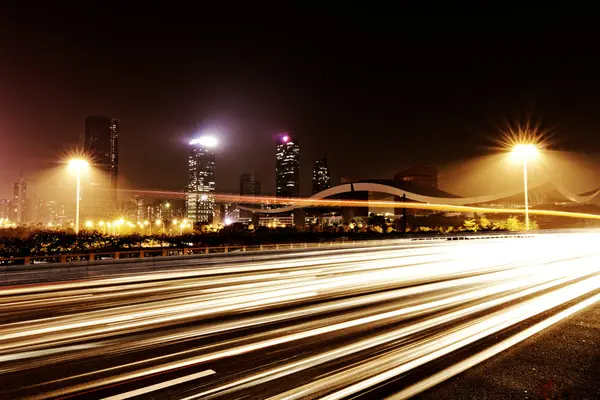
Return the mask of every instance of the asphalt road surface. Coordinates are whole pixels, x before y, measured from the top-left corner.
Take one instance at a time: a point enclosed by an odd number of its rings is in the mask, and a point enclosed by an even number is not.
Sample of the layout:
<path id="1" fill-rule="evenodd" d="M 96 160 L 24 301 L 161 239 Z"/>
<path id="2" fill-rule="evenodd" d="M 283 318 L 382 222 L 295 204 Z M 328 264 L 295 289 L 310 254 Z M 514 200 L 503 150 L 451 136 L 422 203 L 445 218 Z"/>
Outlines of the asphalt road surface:
<path id="1" fill-rule="evenodd" d="M 469 385 L 456 385 L 457 379 L 505 356 L 508 352 L 590 309 L 600 300 L 600 234 L 583 233 L 562 235 L 541 235 L 530 238 L 373 246 L 368 248 L 304 252 L 295 257 L 278 258 L 152 273 L 127 274 L 93 279 L 20 286 L 3 286 L 0 295 L 0 399 L 102 398 L 115 399 L 217 399 L 394 398 L 486 398 L 469 396 Z"/>

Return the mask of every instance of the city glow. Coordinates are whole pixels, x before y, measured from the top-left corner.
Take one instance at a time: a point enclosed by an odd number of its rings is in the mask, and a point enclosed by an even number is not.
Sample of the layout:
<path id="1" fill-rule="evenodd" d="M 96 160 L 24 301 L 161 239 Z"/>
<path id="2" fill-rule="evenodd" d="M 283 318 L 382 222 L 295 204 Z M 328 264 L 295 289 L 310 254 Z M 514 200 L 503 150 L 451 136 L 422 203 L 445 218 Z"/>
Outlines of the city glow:
<path id="1" fill-rule="evenodd" d="M 190 145 L 199 145 L 206 148 L 215 148 L 218 144 L 218 143 L 217 139 L 213 136 L 201 136 L 201 137 L 194 139 L 189 142 Z"/>

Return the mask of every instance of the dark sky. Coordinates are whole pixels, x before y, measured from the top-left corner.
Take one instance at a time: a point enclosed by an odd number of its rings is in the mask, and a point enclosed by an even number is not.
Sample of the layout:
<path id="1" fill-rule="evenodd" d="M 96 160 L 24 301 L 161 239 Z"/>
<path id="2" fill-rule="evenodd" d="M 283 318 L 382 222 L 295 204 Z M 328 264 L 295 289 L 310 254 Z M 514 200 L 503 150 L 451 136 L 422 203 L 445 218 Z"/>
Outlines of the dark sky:
<path id="1" fill-rule="evenodd" d="M 97 114 L 121 118 L 121 174 L 124 184 L 136 188 L 181 189 L 186 183 L 187 140 L 203 129 L 217 130 L 222 144 L 217 153 L 217 191 L 235 192 L 239 187 L 239 173 L 255 171 L 261 174 L 265 191 L 274 193 L 275 134 L 289 130 L 298 138 L 301 149 L 301 194 L 309 194 L 312 162 L 327 155 L 334 179 L 375 177 L 388 178 L 404 167 L 423 162 L 439 166 L 489 152 L 490 140 L 507 121 L 514 123 L 529 117 L 554 131 L 557 144 L 572 151 L 600 151 L 600 58 L 598 35 L 581 23 L 546 17 L 467 17 L 463 12 L 436 17 L 408 9 L 378 10 L 295 9 L 273 8 L 222 9 L 165 2 L 163 6 L 136 7 L 100 2 L 75 7 L 4 8 L 0 19 L 0 197 L 9 196 L 10 185 L 22 170 L 26 177 L 50 167 L 67 150 L 76 146 L 87 116 Z"/>

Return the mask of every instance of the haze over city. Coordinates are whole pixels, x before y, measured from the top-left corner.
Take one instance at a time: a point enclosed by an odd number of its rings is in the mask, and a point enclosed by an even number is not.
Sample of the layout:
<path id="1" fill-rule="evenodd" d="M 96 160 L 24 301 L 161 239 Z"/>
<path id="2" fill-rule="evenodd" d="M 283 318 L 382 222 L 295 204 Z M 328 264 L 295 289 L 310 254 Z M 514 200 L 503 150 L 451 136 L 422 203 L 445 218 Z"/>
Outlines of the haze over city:
<path id="1" fill-rule="evenodd" d="M 436 17 L 402 17 L 392 25 L 391 18 L 378 13 L 362 18 L 352 11 L 337 16 L 332 12 L 307 20 L 309 9 L 286 12 L 277 9 L 243 12 L 209 7 L 200 14 L 188 13 L 171 6 L 138 8 L 100 6 L 6 8 L 3 46 L 0 72 L 5 79 L 0 90 L 0 134 L 3 142 L 0 158 L 0 197 L 9 197 L 21 170 L 32 184 L 67 151 L 80 145 L 86 117 L 97 114 L 121 119 L 120 154 L 120 187 L 180 190 L 186 185 L 186 142 L 204 129 L 217 130 L 220 139 L 217 191 L 237 192 L 239 173 L 253 171 L 262 175 L 264 191 L 275 193 L 273 149 L 276 133 L 293 132 L 301 146 L 301 193 L 309 196 L 312 162 L 327 156 L 334 183 L 342 179 L 387 178 L 413 164 L 432 164 L 441 168 L 440 186 L 450 191 L 460 190 L 465 174 L 458 176 L 450 166 L 492 153 L 493 141 L 508 124 L 521 123 L 529 119 L 554 133 L 554 148 L 593 155 L 599 151 L 595 133 L 599 123 L 588 101 L 594 98 L 598 60 L 588 49 L 596 36 L 575 31 L 555 33 L 553 19 L 537 20 L 501 31 L 483 21 L 462 28 L 461 20 Z M 469 192 L 502 191 L 502 183 L 492 187 L 468 187 Z M 591 190 L 599 182 L 577 182 L 575 190 Z"/>

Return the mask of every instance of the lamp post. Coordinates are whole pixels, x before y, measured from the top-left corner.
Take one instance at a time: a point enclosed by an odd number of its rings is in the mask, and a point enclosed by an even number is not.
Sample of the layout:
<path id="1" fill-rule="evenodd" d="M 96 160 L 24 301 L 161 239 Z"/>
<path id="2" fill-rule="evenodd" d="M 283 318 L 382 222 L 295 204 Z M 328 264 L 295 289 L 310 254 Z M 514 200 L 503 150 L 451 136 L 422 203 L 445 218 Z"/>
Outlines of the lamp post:
<path id="1" fill-rule="evenodd" d="M 76 209 L 75 224 L 74 228 L 77 235 L 79 232 L 80 203 L 81 192 L 81 177 L 82 173 L 86 171 L 89 167 L 89 162 L 80 158 L 69 160 L 69 167 L 76 175 Z"/>
<path id="2" fill-rule="evenodd" d="M 533 159 L 538 156 L 538 149 L 535 144 L 529 143 L 524 143 L 515 145 L 512 151 L 513 155 L 523 162 L 523 171 L 524 191 L 525 213 L 525 217 L 526 231 L 528 231 L 530 227 L 529 215 L 528 192 L 528 179 L 527 164 L 528 160 Z"/>

